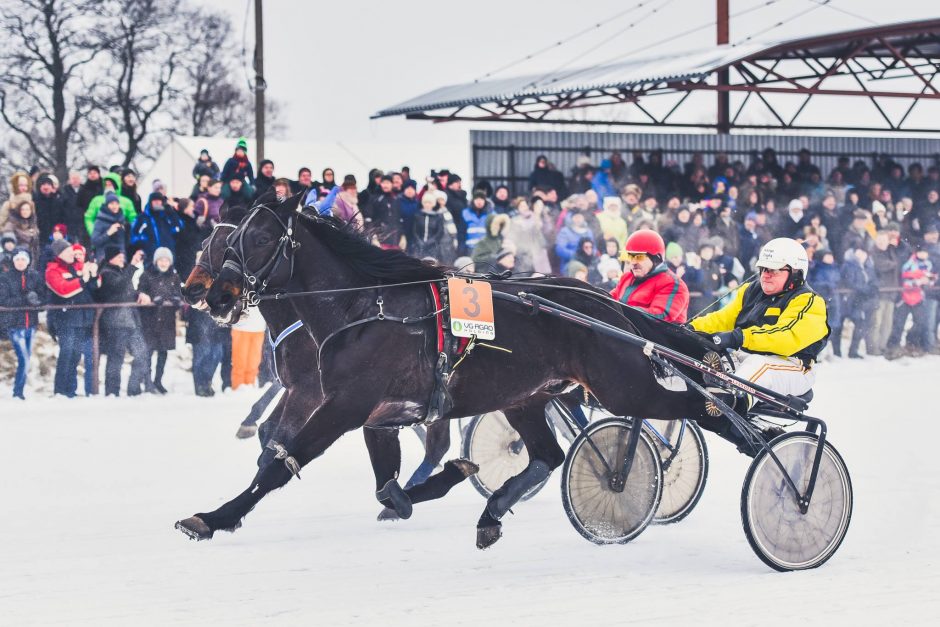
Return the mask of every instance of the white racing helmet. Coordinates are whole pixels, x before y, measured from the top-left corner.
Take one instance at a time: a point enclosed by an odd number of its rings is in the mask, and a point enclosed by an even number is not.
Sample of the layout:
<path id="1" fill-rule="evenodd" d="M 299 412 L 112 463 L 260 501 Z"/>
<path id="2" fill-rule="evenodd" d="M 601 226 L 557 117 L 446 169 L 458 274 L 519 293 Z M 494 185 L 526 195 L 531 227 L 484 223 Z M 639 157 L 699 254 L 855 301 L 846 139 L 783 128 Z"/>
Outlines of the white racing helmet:
<path id="1" fill-rule="evenodd" d="M 808 257 L 806 251 L 801 244 L 790 238 L 776 238 L 764 245 L 760 252 L 756 265 L 759 270 L 763 268 L 778 270 L 787 266 L 796 271 L 800 271 L 805 276 L 808 270 Z"/>

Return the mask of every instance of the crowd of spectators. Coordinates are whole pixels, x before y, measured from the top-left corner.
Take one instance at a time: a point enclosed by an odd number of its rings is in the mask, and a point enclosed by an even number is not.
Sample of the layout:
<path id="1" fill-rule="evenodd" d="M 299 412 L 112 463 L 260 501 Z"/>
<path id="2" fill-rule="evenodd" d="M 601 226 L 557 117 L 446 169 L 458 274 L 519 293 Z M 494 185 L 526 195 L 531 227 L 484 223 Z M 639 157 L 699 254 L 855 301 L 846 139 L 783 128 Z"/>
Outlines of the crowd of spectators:
<path id="1" fill-rule="evenodd" d="M 255 171 L 242 138 L 221 168 L 205 150 L 193 167 L 193 188 L 173 197 L 158 179 L 142 198 L 135 171 L 114 167 L 104 172 L 96 165 L 70 174 L 65 185 L 40 168 L 11 175 L 9 196 L 0 209 L 0 306 L 20 310 L 0 313 L 0 327 L 19 360 L 12 394 L 23 399 L 33 338 L 40 320 L 37 307 L 48 305 L 45 326 L 59 346 L 53 392 L 70 398 L 78 395 L 78 366 L 84 361 L 84 394 L 93 393 L 92 336 L 96 307 L 100 308 L 101 354 L 106 357 L 104 394 L 120 395 L 122 365 L 130 354 L 131 365 L 126 394 L 166 393 L 163 378 L 169 351 L 176 349 L 177 315 L 187 324 L 185 339 L 193 348 L 192 377 L 197 395 L 213 396 L 212 378 L 220 370 L 223 388 L 264 382 L 271 378 L 264 322 L 256 312 L 231 329 L 217 327 L 205 313 L 181 305 L 180 286 L 194 266 L 201 243 L 228 208 L 247 207 L 270 189 L 280 197 L 303 192 L 305 203 L 366 228 L 377 246 L 401 249 L 463 270 L 564 274 L 610 290 L 624 272 L 620 253 L 629 234 L 641 229 L 656 229 L 667 243 L 665 263 L 686 282 L 692 294 L 690 317 L 720 305 L 733 290 L 752 277 L 756 254 L 773 237 L 793 237 L 804 244 L 811 260 L 808 282 L 827 300 L 833 353 L 841 358 L 843 322 L 852 321 L 848 357 L 937 354 L 937 269 L 940 265 L 940 168 L 913 163 L 905 169 L 885 155 L 868 162 L 843 159 L 825 176 L 806 149 L 792 162 L 780 163 L 770 147 L 744 164 L 719 153 L 709 165 L 699 153 L 683 166 L 664 162 L 661 152 L 634 153 L 629 165 L 617 151 L 595 164 L 583 155 L 569 174 L 558 170 L 544 155 L 537 158 L 523 195 L 481 179 L 467 191 L 461 176 L 444 168 L 416 182 L 407 166 L 395 171 L 372 170 L 362 187 L 352 174 L 338 181 L 329 167 L 316 180 L 309 168 L 301 168 L 294 179 L 277 176 L 273 161 L 262 160 Z"/>

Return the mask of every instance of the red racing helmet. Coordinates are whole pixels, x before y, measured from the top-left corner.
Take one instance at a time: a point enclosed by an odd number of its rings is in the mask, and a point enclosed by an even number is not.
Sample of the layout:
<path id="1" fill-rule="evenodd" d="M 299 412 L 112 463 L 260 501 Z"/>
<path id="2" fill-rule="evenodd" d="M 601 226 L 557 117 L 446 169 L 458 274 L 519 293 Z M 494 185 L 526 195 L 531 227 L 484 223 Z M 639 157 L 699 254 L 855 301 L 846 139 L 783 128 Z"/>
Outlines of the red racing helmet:
<path id="1" fill-rule="evenodd" d="M 626 241 L 624 249 L 625 253 L 644 253 L 648 255 L 656 255 L 662 258 L 665 256 L 665 244 L 663 239 L 657 232 L 647 229 L 643 229 L 632 234 Z"/>

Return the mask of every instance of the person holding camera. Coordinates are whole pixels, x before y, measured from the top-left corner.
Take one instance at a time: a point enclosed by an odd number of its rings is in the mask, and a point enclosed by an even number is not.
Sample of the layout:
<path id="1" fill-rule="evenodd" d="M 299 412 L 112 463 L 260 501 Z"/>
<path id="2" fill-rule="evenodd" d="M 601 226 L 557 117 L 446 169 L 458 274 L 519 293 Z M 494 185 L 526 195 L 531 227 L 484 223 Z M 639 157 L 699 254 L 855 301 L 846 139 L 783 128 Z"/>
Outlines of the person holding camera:
<path id="1" fill-rule="evenodd" d="M 25 248 L 19 248 L 12 254 L 12 267 L 10 271 L 0 275 L 0 306 L 13 308 L 42 305 L 43 284 L 42 277 L 30 267 L 31 255 Z M 13 398 L 25 399 L 24 390 L 28 372 L 33 336 L 38 323 L 38 310 L 26 310 L 0 314 L 0 329 L 4 330 L 11 342 L 17 358 L 17 369 L 14 379 Z"/>
<path id="2" fill-rule="evenodd" d="M 112 192 L 107 192 L 104 206 L 95 219 L 91 237 L 92 244 L 99 262 L 106 261 L 102 256 L 106 248 L 118 248 L 122 253 L 126 251 L 128 224 L 127 220 L 121 209 L 119 198 Z"/>

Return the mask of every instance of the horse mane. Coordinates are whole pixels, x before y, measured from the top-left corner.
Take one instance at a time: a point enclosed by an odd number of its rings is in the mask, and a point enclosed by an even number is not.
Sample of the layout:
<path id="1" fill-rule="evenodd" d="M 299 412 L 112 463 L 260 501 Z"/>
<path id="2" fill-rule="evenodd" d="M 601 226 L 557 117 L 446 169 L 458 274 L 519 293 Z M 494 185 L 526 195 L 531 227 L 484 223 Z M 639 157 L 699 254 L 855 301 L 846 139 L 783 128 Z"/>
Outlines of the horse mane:
<path id="1" fill-rule="evenodd" d="M 302 222 L 307 230 L 346 264 L 363 276 L 380 281 L 401 282 L 434 280 L 445 278 L 445 268 L 436 264 L 414 258 L 398 250 L 383 249 L 373 245 L 368 239 L 368 233 L 360 231 L 355 225 L 333 216 L 319 216 L 301 212 Z"/>

